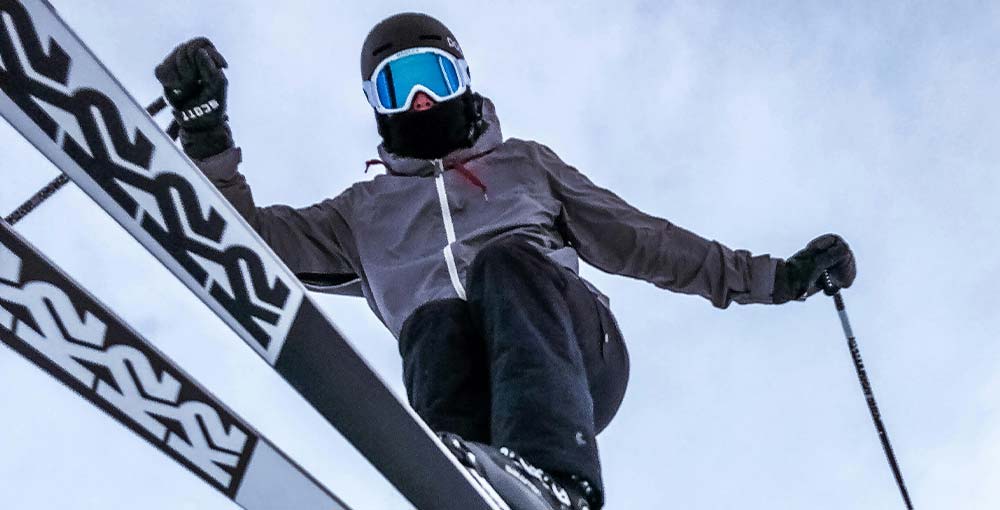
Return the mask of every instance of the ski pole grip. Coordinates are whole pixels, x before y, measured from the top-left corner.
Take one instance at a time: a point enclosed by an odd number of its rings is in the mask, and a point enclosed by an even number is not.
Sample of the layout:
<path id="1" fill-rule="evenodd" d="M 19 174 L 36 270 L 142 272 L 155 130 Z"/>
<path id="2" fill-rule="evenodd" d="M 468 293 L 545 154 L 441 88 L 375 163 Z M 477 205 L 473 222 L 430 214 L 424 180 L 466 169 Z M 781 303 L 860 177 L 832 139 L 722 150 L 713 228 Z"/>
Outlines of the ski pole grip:
<path id="1" fill-rule="evenodd" d="M 160 96 L 154 100 L 154 102 L 147 106 L 146 110 L 151 116 L 155 116 L 167 107 L 167 103 L 164 97 Z"/>

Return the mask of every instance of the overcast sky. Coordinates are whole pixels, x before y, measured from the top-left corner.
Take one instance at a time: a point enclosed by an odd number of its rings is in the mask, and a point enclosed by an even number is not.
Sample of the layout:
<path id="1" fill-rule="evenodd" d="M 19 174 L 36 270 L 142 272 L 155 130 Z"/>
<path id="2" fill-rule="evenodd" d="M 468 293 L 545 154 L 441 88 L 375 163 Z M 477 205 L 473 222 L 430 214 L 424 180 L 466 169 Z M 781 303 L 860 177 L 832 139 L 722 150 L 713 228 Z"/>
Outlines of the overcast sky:
<path id="1" fill-rule="evenodd" d="M 1000 8 L 996 2 L 551 2 L 305 2 L 51 0 L 68 22 L 143 104 L 160 92 L 151 70 L 174 45 L 194 35 L 210 35 L 230 62 L 230 117 L 258 203 L 304 205 L 335 195 L 359 178 L 378 141 L 372 113 L 360 90 L 359 47 L 372 24 L 400 10 L 419 9 L 439 17 L 455 31 L 470 61 L 475 89 L 494 99 L 505 135 L 542 141 L 597 182 L 641 208 L 735 248 L 787 257 L 817 235 L 836 231 L 850 242 L 858 257 L 859 281 L 845 295 L 879 404 L 917 508 L 995 509 L 1000 503 L 1000 321 L 993 302 L 999 277 L 1000 162 Z M 753 306 L 716 310 L 707 301 L 585 268 L 585 274 L 609 295 L 632 352 L 632 379 L 624 407 L 601 439 L 610 509 L 902 509 L 858 385 L 831 301 L 822 297 L 781 307 Z M 400 496 L 242 342 L 80 191 L 68 188 L 17 227 L 19 231 L 358 510 L 407 508 Z M 0 507 L 14 509 L 228 509 L 235 505 L 8 349 L 0 347 Z M 322 297 L 320 303 L 402 395 L 396 343 L 360 300 Z M 10 211 L 58 172 L 7 125 L 0 124 L 0 211 Z"/>

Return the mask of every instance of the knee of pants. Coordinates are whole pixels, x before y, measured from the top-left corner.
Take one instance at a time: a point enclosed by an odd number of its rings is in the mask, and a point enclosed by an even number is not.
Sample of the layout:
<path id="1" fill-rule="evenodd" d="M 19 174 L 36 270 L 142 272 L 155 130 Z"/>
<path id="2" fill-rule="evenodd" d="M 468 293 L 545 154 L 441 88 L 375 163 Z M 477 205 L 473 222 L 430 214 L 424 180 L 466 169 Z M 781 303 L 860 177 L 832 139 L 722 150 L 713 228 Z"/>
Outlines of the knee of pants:
<path id="1" fill-rule="evenodd" d="M 428 302 L 417 308 L 406 320 L 401 329 L 399 337 L 399 352 L 405 361 L 415 350 L 430 347 L 426 344 L 436 344 L 439 349 L 448 349 L 453 347 L 447 344 L 462 340 L 466 340 L 475 334 L 471 327 L 471 317 L 466 302 L 460 299 L 445 299 Z"/>
<path id="2" fill-rule="evenodd" d="M 630 374 L 630 363 L 628 351 L 620 333 L 616 333 L 609 340 L 602 350 L 603 354 L 600 366 L 592 370 L 589 374 L 589 380 L 592 397 L 594 402 L 595 432 L 600 433 L 610 424 L 622 405 L 628 385 Z"/>
<path id="3" fill-rule="evenodd" d="M 432 383 L 423 373 L 436 367 L 446 366 L 482 368 L 485 362 L 485 346 L 479 339 L 478 333 L 475 329 L 466 302 L 460 299 L 449 299 L 430 302 L 417 309 L 404 324 L 399 339 L 398 347 L 402 359 L 404 380 L 408 393 L 412 393 L 417 385 Z"/>

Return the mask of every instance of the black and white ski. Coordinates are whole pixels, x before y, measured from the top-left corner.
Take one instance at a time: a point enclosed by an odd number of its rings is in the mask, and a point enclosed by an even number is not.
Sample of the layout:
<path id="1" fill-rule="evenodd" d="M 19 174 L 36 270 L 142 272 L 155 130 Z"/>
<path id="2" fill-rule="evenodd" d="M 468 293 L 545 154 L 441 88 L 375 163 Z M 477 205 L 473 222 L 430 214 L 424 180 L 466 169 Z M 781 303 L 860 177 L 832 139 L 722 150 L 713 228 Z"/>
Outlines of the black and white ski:
<path id="1" fill-rule="evenodd" d="M 115 419 L 247 510 L 286 508 L 306 510 L 348 510 L 347 506 L 127 325 L 50 262 L 6 224 L 0 220 L 0 340 Z"/>
<path id="2" fill-rule="evenodd" d="M 462 468 L 412 410 L 397 398 L 305 292 L 304 287 L 127 92 L 44 0 L 0 0 L 0 112 L 8 121 L 180 279 L 254 349 L 420 510 L 494 510 L 503 508 L 481 481 Z"/>

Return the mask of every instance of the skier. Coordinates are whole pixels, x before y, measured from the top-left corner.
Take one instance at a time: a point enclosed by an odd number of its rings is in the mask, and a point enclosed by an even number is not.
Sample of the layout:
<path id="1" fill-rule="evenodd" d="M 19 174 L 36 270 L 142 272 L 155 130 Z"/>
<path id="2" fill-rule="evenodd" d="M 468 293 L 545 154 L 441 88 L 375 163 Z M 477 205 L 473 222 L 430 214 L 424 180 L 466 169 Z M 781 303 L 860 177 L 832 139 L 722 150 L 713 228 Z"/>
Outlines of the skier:
<path id="1" fill-rule="evenodd" d="M 386 173 L 309 207 L 257 206 L 239 166 L 241 157 L 228 124 L 226 60 L 206 37 L 178 46 L 155 70 L 179 124 L 182 148 L 294 272 L 313 289 L 360 295 L 398 340 L 409 404 L 469 468 L 481 472 L 516 510 L 599 510 L 604 496 L 596 435 L 610 423 L 624 396 L 629 370 L 627 351 L 606 297 L 578 274 L 578 258 L 609 273 L 643 279 L 668 290 L 702 296 L 721 309 L 733 302 L 779 304 L 813 295 L 824 272 L 840 287 L 850 287 L 856 273 L 853 254 L 843 238 L 827 233 L 786 260 L 730 248 L 640 211 L 561 160 L 551 149 L 537 142 L 503 138 L 493 102 L 471 90 L 469 67 L 456 37 L 440 22 L 425 14 L 405 13 L 386 18 L 372 29 L 361 47 L 361 79 L 382 139 L 374 165 L 384 165 Z"/>

